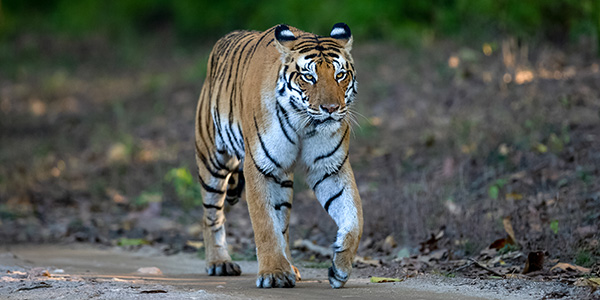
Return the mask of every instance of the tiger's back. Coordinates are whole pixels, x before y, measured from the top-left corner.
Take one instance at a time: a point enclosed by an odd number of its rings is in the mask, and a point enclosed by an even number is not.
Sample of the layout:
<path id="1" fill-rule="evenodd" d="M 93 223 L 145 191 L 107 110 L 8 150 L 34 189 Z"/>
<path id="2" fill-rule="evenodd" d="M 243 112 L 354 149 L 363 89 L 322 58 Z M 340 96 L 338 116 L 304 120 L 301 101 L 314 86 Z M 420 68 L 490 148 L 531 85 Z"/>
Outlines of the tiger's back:
<path id="1" fill-rule="evenodd" d="M 348 159 L 349 129 L 348 108 L 354 100 L 356 85 L 353 62 L 349 53 L 352 42 L 349 28 L 344 24 L 335 24 L 330 37 L 321 37 L 282 25 L 274 27 L 264 32 L 248 31 L 233 32 L 220 39 L 213 48 L 208 61 L 207 74 L 197 107 L 196 130 L 196 155 L 200 182 L 203 188 L 204 227 L 207 267 L 208 275 L 239 275 L 241 271 L 238 265 L 232 262 L 227 250 L 225 237 L 223 205 L 225 200 L 234 205 L 242 195 L 246 196 L 255 236 L 259 266 L 258 287 L 278 287 L 293 286 L 300 276 L 296 268 L 292 266 L 288 242 L 289 215 L 292 205 L 293 167 L 299 162 L 306 167 L 309 181 L 322 205 L 339 226 L 333 261 L 329 276 L 332 287 L 342 287 L 347 280 L 362 231 L 362 208 Z"/>

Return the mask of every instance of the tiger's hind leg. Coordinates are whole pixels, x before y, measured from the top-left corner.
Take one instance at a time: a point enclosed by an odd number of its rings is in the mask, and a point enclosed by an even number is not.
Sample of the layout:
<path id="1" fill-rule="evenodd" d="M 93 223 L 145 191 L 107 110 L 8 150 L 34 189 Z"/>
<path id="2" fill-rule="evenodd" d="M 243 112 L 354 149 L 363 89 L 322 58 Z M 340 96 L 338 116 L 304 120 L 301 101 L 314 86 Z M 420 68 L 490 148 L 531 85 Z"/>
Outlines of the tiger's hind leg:
<path id="1" fill-rule="evenodd" d="M 204 212 L 203 217 L 203 233 L 205 249 L 206 269 L 208 275 L 215 276 L 236 276 L 241 274 L 241 269 L 238 264 L 233 262 L 229 254 L 226 240 L 224 207 L 226 196 L 226 191 L 231 173 L 225 169 L 219 168 L 218 157 L 207 157 L 201 153 L 197 153 L 197 160 L 199 176 L 199 180 L 202 186 L 202 192 Z"/>
<path id="2" fill-rule="evenodd" d="M 239 202 L 242 196 L 244 190 L 245 184 L 245 178 L 241 169 L 236 172 L 232 173 L 229 178 L 228 183 L 227 193 L 226 199 L 229 205 L 234 205 Z"/>

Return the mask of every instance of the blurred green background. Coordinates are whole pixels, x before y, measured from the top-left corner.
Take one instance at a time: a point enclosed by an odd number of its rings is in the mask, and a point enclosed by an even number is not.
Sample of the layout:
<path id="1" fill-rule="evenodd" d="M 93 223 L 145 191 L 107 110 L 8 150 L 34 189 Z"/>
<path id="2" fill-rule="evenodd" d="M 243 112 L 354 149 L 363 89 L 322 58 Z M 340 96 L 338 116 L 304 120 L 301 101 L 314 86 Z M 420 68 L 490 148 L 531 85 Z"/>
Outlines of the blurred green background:
<path id="1" fill-rule="evenodd" d="M 265 0 L 259 1 L 237 0 L 206 1 L 184 0 L 173 1 L 163 0 L 81 0 L 77 1 L 61 0 L 14 0 L 0 2 L 0 34 L 6 38 L 24 31 L 32 31 L 77 36 L 93 34 L 105 34 L 117 38 L 126 36 L 150 34 L 164 25 L 171 26 L 179 37 L 198 39 L 218 36 L 235 29 L 251 29 L 262 30 L 279 23 L 287 23 L 311 32 L 326 33 L 335 22 L 343 21 L 350 25 L 355 35 L 363 39 L 390 39 L 402 42 L 414 42 L 415 38 L 428 38 L 441 35 L 473 37 L 506 34 L 527 37 L 558 39 L 575 38 L 579 36 L 597 34 L 600 30 L 600 1 L 594 0 L 434 0 L 360 1 L 319 0 L 299 1 Z"/>

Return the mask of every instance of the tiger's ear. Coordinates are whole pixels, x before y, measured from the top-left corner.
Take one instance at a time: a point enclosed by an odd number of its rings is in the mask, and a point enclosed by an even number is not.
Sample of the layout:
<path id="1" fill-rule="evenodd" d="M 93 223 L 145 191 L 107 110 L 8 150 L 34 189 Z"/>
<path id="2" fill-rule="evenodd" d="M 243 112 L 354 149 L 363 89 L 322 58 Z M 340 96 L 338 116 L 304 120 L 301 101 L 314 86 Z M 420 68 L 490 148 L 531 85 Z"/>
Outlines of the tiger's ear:
<path id="1" fill-rule="evenodd" d="M 291 49 L 295 43 L 296 37 L 287 25 L 281 24 L 276 27 L 275 32 L 275 44 L 280 53 L 285 54 L 291 54 Z"/>
<path id="2" fill-rule="evenodd" d="M 348 52 L 351 50 L 352 46 L 353 38 L 349 26 L 344 23 L 338 23 L 333 26 L 330 36 L 331 37 L 338 40 L 345 48 Z"/>

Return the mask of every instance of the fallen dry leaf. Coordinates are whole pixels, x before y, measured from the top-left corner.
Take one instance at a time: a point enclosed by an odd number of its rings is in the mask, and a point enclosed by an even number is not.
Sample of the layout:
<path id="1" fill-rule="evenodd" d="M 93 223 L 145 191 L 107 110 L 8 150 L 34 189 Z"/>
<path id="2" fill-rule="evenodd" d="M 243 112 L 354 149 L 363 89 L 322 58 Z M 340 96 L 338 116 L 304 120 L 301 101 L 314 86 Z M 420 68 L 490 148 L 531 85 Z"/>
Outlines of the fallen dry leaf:
<path id="1" fill-rule="evenodd" d="M 439 261 L 448 256 L 448 250 L 446 249 L 439 249 L 429 253 L 428 255 L 420 255 L 417 260 L 427 263 L 431 261 Z"/>
<path id="2" fill-rule="evenodd" d="M 370 282 L 373 283 L 378 283 L 395 282 L 400 282 L 404 280 L 405 279 L 395 278 L 375 277 L 371 277 Z"/>
<path id="3" fill-rule="evenodd" d="M 203 247 L 203 242 L 198 241 L 188 240 L 186 243 L 186 245 L 192 247 L 196 249 L 199 249 Z"/>
<path id="4" fill-rule="evenodd" d="M 354 259 L 354 263 L 360 263 L 370 265 L 376 267 L 380 267 L 381 265 L 381 261 L 379 260 L 371 259 L 367 259 L 361 256 L 356 255 Z"/>
<path id="5" fill-rule="evenodd" d="M 509 217 L 505 217 L 503 220 L 503 222 L 504 228 L 509 237 L 512 242 L 512 244 L 516 244 L 516 239 L 512 224 L 511 223 L 511 218 Z"/>
<path id="6" fill-rule="evenodd" d="M 574 285 L 577 286 L 586 287 L 591 287 L 595 289 L 599 287 L 600 287 L 600 278 L 579 278 L 575 281 Z"/>
<path id="7" fill-rule="evenodd" d="M 442 226 L 438 232 L 435 236 L 432 232 L 429 239 L 425 241 L 420 243 L 420 247 L 419 251 L 424 254 L 427 254 L 432 251 L 438 249 L 438 247 L 437 242 L 444 236 L 445 232 L 445 226 Z"/>
<path id="8" fill-rule="evenodd" d="M 507 237 L 496 240 L 487 248 L 494 249 L 501 249 L 508 245 L 517 245 L 516 239 L 513 227 L 512 226 L 510 217 L 505 217 L 503 220 L 503 224 L 506 234 L 507 232 Z"/>
<path id="9" fill-rule="evenodd" d="M 510 238 L 511 237 L 506 237 L 508 238 L 504 238 L 498 239 L 493 242 L 487 247 L 490 249 L 494 249 L 498 250 L 503 248 L 507 245 L 512 245 L 514 244 Z"/>
<path id="10" fill-rule="evenodd" d="M 515 273 L 517 274 L 506 274 L 503 276 L 507 279 L 528 279 L 529 277 L 522 274 L 521 274 Z"/>
<path id="11" fill-rule="evenodd" d="M 385 239 L 383 245 L 384 250 L 390 250 L 397 247 L 397 244 L 393 236 L 392 235 L 388 235 Z"/>
<path id="12" fill-rule="evenodd" d="M 551 268 L 551 271 L 558 269 L 565 271 L 576 271 L 582 273 L 589 273 L 591 270 L 588 268 L 583 267 L 566 263 L 557 263 L 556 265 Z"/>

